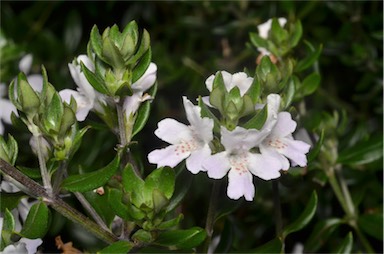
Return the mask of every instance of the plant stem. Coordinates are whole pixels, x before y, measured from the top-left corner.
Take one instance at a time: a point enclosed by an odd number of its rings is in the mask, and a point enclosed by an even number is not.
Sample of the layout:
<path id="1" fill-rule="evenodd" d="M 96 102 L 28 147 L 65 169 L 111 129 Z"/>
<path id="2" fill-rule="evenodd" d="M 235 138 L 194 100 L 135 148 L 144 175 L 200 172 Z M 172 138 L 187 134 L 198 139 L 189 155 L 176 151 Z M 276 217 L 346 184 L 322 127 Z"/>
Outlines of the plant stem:
<path id="1" fill-rule="evenodd" d="M 272 180 L 273 197 L 275 212 L 275 216 L 276 223 L 275 225 L 277 239 L 282 237 L 282 216 L 280 199 L 279 190 L 279 184 L 278 180 Z"/>
<path id="2" fill-rule="evenodd" d="M 110 244 L 118 240 L 117 236 L 106 230 L 102 228 L 94 222 L 85 216 L 62 200 L 59 196 L 50 194 L 49 195 L 48 191 L 39 184 L 22 173 L 17 169 L 2 159 L 0 159 L 0 170 L 5 174 L 9 176 L 29 189 L 33 196 L 42 197 L 44 201 L 48 204 L 54 209 L 65 217 L 72 221 L 81 225 L 87 230 L 93 234 L 100 239 Z"/>
<path id="3" fill-rule="evenodd" d="M 356 233 L 358 237 L 365 249 L 367 253 L 376 253 L 374 249 L 372 247 L 369 242 L 364 235 L 360 230 L 360 228 L 355 224 L 356 225 L 351 225 L 355 230 Z"/>
<path id="4" fill-rule="evenodd" d="M 121 103 L 122 102 L 117 102 L 116 105 L 117 114 L 118 118 L 118 123 L 119 139 L 121 147 L 124 148 L 127 146 L 128 142 L 125 129 L 125 123 L 124 118 L 125 118 Z"/>
<path id="5" fill-rule="evenodd" d="M 39 165 L 43 182 L 44 188 L 46 189 L 47 193 L 49 196 L 53 196 L 53 191 L 51 183 L 51 178 L 47 169 L 44 155 L 43 148 L 43 138 L 41 134 L 37 134 L 37 136 L 33 136 L 36 138 L 37 144 L 37 149 Z"/>
<path id="6" fill-rule="evenodd" d="M 217 205 L 219 193 L 221 182 L 219 181 L 214 181 L 211 194 L 208 211 L 207 214 L 205 230 L 206 230 L 207 236 L 204 246 L 204 252 L 207 253 L 210 244 L 212 239 L 214 222 L 215 221 L 215 217 Z"/>

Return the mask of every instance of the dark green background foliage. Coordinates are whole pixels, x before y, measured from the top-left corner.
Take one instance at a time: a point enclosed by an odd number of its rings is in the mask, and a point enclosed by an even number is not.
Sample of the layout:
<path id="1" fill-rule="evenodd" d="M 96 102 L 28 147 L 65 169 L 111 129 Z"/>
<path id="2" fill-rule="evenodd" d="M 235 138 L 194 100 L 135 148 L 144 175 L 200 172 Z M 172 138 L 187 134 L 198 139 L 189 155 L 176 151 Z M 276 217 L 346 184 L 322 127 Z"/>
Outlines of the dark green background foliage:
<path id="1" fill-rule="evenodd" d="M 244 1 L 220 2 L 216 1 L 134 2 L 115 1 L 101 2 L 54 1 L 50 2 L 13 2 L 1 1 L 1 28 L 6 38 L 15 42 L 15 47 L 9 56 L 2 53 L 1 82 L 9 82 L 17 73 L 17 63 L 24 53 L 33 53 L 34 61 L 32 72 L 39 73 L 41 64 L 46 67 L 50 81 L 58 90 L 74 87 L 67 65 L 75 56 L 86 53 L 86 46 L 92 26 L 96 24 L 101 31 L 114 24 L 124 27 L 131 20 L 136 20 L 140 28 L 146 28 L 150 34 L 153 58 L 158 67 L 158 92 L 152 106 L 152 113 L 148 123 L 142 132 L 134 138 L 139 142 L 133 149 L 143 171 L 147 176 L 155 167 L 148 164 L 145 155 L 152 150 L 165 145 L 152 134 L 158 121 L 166 117 L 185 120 L 180 96 L 186 95 L 191 99 L 208 94 L 204 82 L 207 77 L 219 70 L 226 70 L 232 73 L 245 69 L 255 70 L 258 52 L 248 45 L 250 32 L 257 32 L 257 25 L 273 17 L 284 17 L 301 20 L 303 27 L 303 39 L 310 41 L 313 45 L 323 44 L 323 51 L 315 68 L 322 76 L 321 85 L 315 93 L 305 99 L 306 113 L 300 124 L 313 134 L 319 134 L 324 129 L 324 141 L 336 140 L 339 166 L 342 174 L 349 185 L 353 201 L 361 216 L 360 225 L 368 240 L 377 252 L 382 252 L 382 151 L 383 109 L 382 105 L 383 59 L 383 1 L 316 1 L 300 2 Z M 324 171 L 321 154 L 297 174 L 287 174 L 280 178 L 280 191 L 283 215 L 283 225 L 287 225 L 299 217 L 310 197 L 311 190 L 318 190 L 318 207 L 313 220 L 302 230 L 287 236 L 285 250 L 289 253 L 297 242 L 303 243 L 308 251 L 330 252 L 344 240 L 351 228 L 345 224 L 341 224 L 311 240 L 309 236 L 314 233 L 321 222 L 333 218 L 344 218 L 344 213 L 329 184 Z M 273 239 L 274 231 L 273 201 L 270 182 L 254 179 L 256 186 L 256 197 L 254 202 L 228 200 L 223 187 L 219 205 L 219 212 L 226 213 L 233 211 L 230 215 L 219 218 L 215 227 L 217 232 L 224 231 L 223 236 L 230 245 L 220 244 L 221 251 L 239 251 L 253 249 Z M 80 166 L 86 171 L 101 167 L 111 161 L 114 155 L 115 138 L 94 114 L 87 123 L 94 127 L 85 134 L 83 143 L 70 167 L 77 171 Z M 176 189 L 192 182 L 188 193 L 179 210 L 184 214 L 183 227 L 197 226 L 204 227 L 212 181 L 203 174 L 195 176 L 178 167 Z M 55 236 L 61 234 L 64 241 L 71 240 L 77 248 L 98 249 L 97 239 L 80 237 L 83 232 L 54 213 L 52 226 L 46 238 L 45 248 L 49 251 L 56 251 L 53 245 Z M 17 159 L 24 164 L 37 165 L 36 160 L 24 153 Z M 11 130 L 21 146 L 23 142 L 28 142 L 29 137 L 16 134 L 21 130 Z M 297 48 L 297 57 L 304 57 L 306 50 L 303 40 Z M 357 236 L 353 235 L 353 251 L 362 248 Z M 302 107 L 304 103 L 297 103 L 295 108 Z M 334 112 L 338 113 L 339 119 L 334 119 Z"/>

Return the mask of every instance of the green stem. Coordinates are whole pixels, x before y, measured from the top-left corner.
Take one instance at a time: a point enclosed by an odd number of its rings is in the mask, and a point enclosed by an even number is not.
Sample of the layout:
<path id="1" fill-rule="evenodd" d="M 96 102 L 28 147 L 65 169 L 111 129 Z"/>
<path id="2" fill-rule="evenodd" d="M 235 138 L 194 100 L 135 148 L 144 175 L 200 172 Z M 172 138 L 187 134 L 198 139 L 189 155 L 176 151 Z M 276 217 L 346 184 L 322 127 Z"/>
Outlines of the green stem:
<path id="1" fill-rule="evenodd" d="M 207 214 L 205 230 L 206 230 L 207 236 L 204 246 L 204 252 L 207 253 L 210 244 L 212 239 L 213 232 L 213 228 L 215 219 L 217 204 L 221 182 L 219 181 L 214 181 L 211 194 L 209 206 Z"/>
<path id="2" fill-rule="evenodd" d="M 350 211 L 349 207 L 346 202 L 344 197 L 343 192 L 337 180 L 335 173 L 335 170 L 332 166 L 327 173 L 327 177 L 328 175 L 329 182 L 341 206 L 348 217 L 349 218 L 353 218 L 354 216 L 353 211 Z"/>
<path id="3" fill-rule="evenodd" d="M 278 180 L 274 180 L 272 181 L 273 197 L 275 212 L 275 223 L 276 234 L 277 238 L 280 238 L 282 235 L 282 218 L 281 205 L 280 201 L 279 188 L 278 184 L 279 184 Z"/>
<path id="4" fill-rule="evenodd" d="M 37 134 L 37 136 L 33 136 L 36 138 L 37 144 L 37 149 L 39 165 L 41 173 L 43 184 L 49 196 L 53 196 L 53 191 L 51 183 L 51 178 L 47 169 L 46 165 L 45 158 L 43 150 L 43 138 L 41 134 Z"/>
<path id="5" fill-rule="evenodd" d="M 123 149 L 124 148 L 127 146 L 128 142 L 127 135 L 126 137 L 125 123 L 124 118 L 125 118 L 121 103 L 122 102 L 117 102 L 116 105 L 117 114 L 118 118 L 118 125 L 119 137 L 120 145 Z"/>
<path id="6" fill-rule="evenodd" d="M 2 159 L 0 159 L 0 169 L 3 173 L 7 175 L 26 187 L 34 196 L 38 197 L 42 197 L 44 201 L 48 204 L 54 209 L 65 217 L 74 222 L 80 225 L 100 239 L 110 244 L 118 240 L 118 237 L 106 230 L 102 228 L 90 219 L 79 212 L 62 200 L 59 196 L 50 194 L 49 195 L 48 191 L 39 184 L 22 173 L 17 169 Z"/>
<path id="7" fill-rule="evenodd" d="M 365 249 L 367 253 L 376 253 L 363 233 L 361 232 L 359 227 L 355 224 L 356 225 L 350 225 L 354 228 L 357 235 L 360 241 Z"/>

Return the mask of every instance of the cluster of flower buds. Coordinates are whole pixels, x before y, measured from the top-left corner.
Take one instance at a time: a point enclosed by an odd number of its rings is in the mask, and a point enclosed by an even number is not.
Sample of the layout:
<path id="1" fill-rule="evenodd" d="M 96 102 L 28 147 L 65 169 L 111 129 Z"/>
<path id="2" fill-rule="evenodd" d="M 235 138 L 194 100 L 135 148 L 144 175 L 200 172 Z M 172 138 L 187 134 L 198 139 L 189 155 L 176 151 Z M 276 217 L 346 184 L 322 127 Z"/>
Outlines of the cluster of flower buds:
<path id="1" fill-rule="evenodd" d="M 199 105 L 195 105 L 185 97 L 183 97 L 184 106 L 189 125 L 182 124 L 172 119 L 165 119 L 159 122 L 154 134 L 171 145 L 167 147 L 152 151 L 148 156 L 149 162 L 162 166 L 174 167 L 185 159 L 187 169 L 194 174 L 202 171 L 207 173 L 208 177 L 219 180 L 228 174 L 229 183 L 227 190 L 228 197 L 232 199 L 238 199 L 243 196 L 249 201 L 253 200 L 255 191 L 252 174 L 264 180 L 276 179 L 291 166 L 297 165 L 304 167 L 307 163 L 306 155 L 309 151 L 310 145 L 302 141 L 295 140 L 292 135 L 297 125 L 288 111 L 284 111 L 290 103 L 289 97 L 282 104 L 282 98 L 277 92 L 282 90 L 288 81 L 282 78 L 283 74 L 292 61 L 283 61 L 282 57 L 288 52 L 275 50 L 274 44 L 266 44 L 271 34 L 275 37 L 276 45 L 284 44 L 290 37 L 292 47 L 296 45 L 299 38 L 293 37 L 281 27 L 286 23 L 285 19 L 273 19 L 259 27 L 260 35 L 254 36 L 261 46 L 259 50 L 263 55 L 253 77 L 244 72 L 232 74 L 225 71 L 220 71 L 208 77 L 205 83 L 210 95 L 197 100 Z M 271 57 L 271 53 L 281 59 L 279 66 Z M 293 65 L 288 74 L 292 74 Z M 295 24 L 301 28 L 300 24 Z"/>

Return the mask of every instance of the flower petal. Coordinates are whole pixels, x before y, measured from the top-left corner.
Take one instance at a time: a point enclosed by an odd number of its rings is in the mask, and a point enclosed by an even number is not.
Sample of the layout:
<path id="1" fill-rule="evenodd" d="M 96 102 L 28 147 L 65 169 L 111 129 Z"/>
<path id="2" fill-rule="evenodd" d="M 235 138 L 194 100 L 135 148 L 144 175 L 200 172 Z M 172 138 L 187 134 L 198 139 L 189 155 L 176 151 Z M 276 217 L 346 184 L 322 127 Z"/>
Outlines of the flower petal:
<path id="1" fill-rule="evenodd" d="M 213 138 L 213 134 L 212 131 L 214 124 L 213 120 L 209 118 L 202 118 L 201 115 L 201 108 L 192 104 L 191 100 L 190 102 L 184 95 L 183 100 L 184 106 L 186 113 L 187 118 L 191 125 L 191 126 L 195 133 L 202 140 L 206 143 L 210 142 Z"/>
<path id="2" fill-rule="evenodd" d="M 262 155 L 274 158 L 275 160 L 280 162 L 280 169 L 284 170 L 288 170 L 290 168 L 290 164 L 288 159 L 284 156 L 279 153 L 276 149 L 270 147 L 264 143 L 259 146 L 260 151 Z"/>
<path id="3" fill-rule="evenodd" d="M 24 73 L 27 74 L 28 74 L 31 68 L 32 64 L 33 58 L 32 54 L 26 54 L 19 62 L 19 70 Z"/>
<path id="4" fill-rule="evenodd" d="M 17 114 L 17 110 L 15 106 L 14 106 L 12 102 L 6 99 L 0 99 L 0 120 L 2 120 L 7 123 L 9 124 L 13 123 L 11 121 L 11 113 L 14 112 Z"/>
<path id="5" fill-rule="evenodd" d="M 123 110 L 128 118 L 129 117 L 135 113 L 136 113 L 140 105 L 142 100 L 141 99 L 142 94 L 141 92 L 139 93 L 135 93 L 130 96 L 126 96 L 124 100 L 123 109 Z"/>
<path id="6" fill-rule="evenodd" d="M 193 139 L 193 137 L 191 129 L 187 126 L 173 119 L 167 118 L 162 120 L 158 123 L 158 127 L 155 131 L 155 135 L 164 141 L 165 141 L 171 144 L 176 144 L 183 140 L 189 140 Z"/>
<path id="7" fill-rule="evenodd" d="M 204 160 L 202 164 L 205 171 L 207 171 L 209 177 L 215 179 L 220 179 L 224 177 L 227 173 L 231 166 L 227 156 L 227 152 L 222 152 L 209 156 Z"/>
<path id="8" fill-rule="evenodd" d="M 80 62 L 84 62 L 83 63 L 87 68 L 93 72 L 94 72 L 95 68 L 93 63 L 91 59 L 86 55 L 84 54 L 82 54 L 78 56 L 75 61 L 80 65 Z"/>
<path id="9" fill-rule="evenodd" d="M 88 98 L 84 96 L 80 93 L 76 91 L 69 89 L 64 89 L 59 92 L 59 94 L 63 101 L 70 103 L 71 98 L 72 96 L 75 100 L 77 105 L 77 108 L 76 117 L 78 121 L 84 121 L 89 112 L 93 107 L 93 102 L 91 102 Z"/>
<path id="10" fill-rule="evenodd" d="M 230 170 L 230 171 L 228 175 L 229 184 L 228 182 L 227 194 L 229 198 L 237 200 L 238 199 L 243 196 L 244 196 L 247 201 L 252 201 L 254 197 L 255 191 L 255 189 L 252 180 L 252 175 L 249 171 L 242 172 L 234 170 Z"/>
<path id="11" fill-rule="evenodd" d="M 154 63 L 150 63 L 150 64 L 145 72 L 136 82 L 132 84 L 131 88 L 136 92 L 143 92 L 147 90 L 155 83 L 156 79 L 157 65 Z"/>
<path id="12" fill-rule="evenodd" d="M 202 148 L 191 152 L 191 154 L 186 160 L 186 168 L 191 172 L 194 174 L 196 174 L 201 171 L 206 171 L 206 170 L 203 166 L 203 161 L 211 155 L 211 151 L 208 144 L 207 144 L 202 147 Z"/>
<path id="13" fill-rule="evenodd" d="M 173 168 L 174 167 L 190 155 L 190 152 L 180 153 L 176 152 L 177 149 L 177 145 L 171 145 L 167 147 L 162 149 L 158 149 L 153 151 L 148 154 L 148 160 L 150 163 L 157 164 L 157 167 L 168 166 Z"/>
<path id="14" fill-rule="evenodd" d="M 38 74 L 27 75 L 27 80 L 28 82 L 35 91 L 40 92 L 42 91 L 43 83 L 43 79 L 42 75 Z"/>
<path id="15" fill-rule="evenodd" d="M 248 160 L 248 169 L 256 176 L 262 179 L 267 180 L 275 179 L 279 177 L 280 177 L 281 162 L 277 158 L 263 154 L 253 154 L 249 153 Z"/>
<path id="16" fill-rule="evenodd" d="M 273 128 L 271 134 L 272 136 L 277 137 L 285 137 L 291 134 L 295 131 L 297 124 L 294 120 L 292 120 L 291 114 L 288 112 L 280 112 L 277 116 L 277 120 L 276 124 Z"/>
<path id="17" fill-rule="evenodd" d="M 308 153 L 310 148 L 310 145 L 302 141 L 295 140 L 286 138 L 285 137 L 282 141 L 288 145 L 283 149 L 279 150 L 279 152 L 283 154 L 288 158 L 298 165 L 302 167 L 306 166 L 307 164 L 307 160 L 306 153 Z"/>
<path id="18" fill-rule="evenodd" d="M 212 75 L 208 77 L 205 82 L 207 89 L 211 92 L 213 88 L 213 83 L 215 76 L 216 75 Z"/>
<path id="19" fill-rule="evenodd" d="M 234 151 L 245 150 L 247 151 L 261 143 L 263 139 L 267 135 L 255 129 L 246 129 L 241 127 L 237 127 L 232 131 L 227 130 L 225 127 L 221 127 L 221 142 L 227 151 Z"/>
<path id="20" fill-rule="evenodd" d="M 232 87 L 238 87 L 240 91 L 240 95 L 242 96 L 246 93 L 253 82 L 253 78 L 248 76 L 247 74 L 243 72 L 239 72 L 232 75 Z"/>

